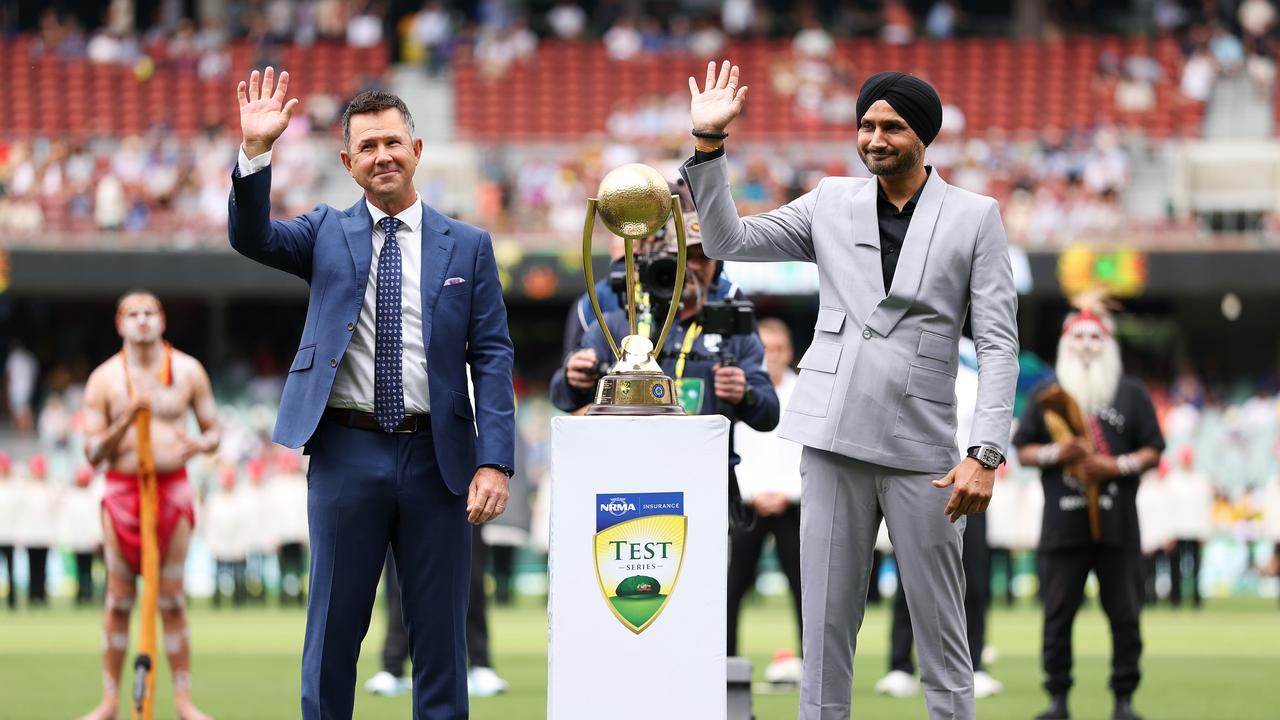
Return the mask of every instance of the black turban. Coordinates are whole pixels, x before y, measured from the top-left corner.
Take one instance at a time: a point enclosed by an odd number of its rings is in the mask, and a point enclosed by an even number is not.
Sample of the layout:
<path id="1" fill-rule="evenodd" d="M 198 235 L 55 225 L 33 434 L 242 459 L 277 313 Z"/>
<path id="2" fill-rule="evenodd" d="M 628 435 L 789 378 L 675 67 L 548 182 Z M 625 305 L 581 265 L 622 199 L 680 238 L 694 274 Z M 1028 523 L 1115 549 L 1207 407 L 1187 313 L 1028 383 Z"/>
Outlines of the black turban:
<path id="1" fill-rule="evenodd" d="M 916 77 L 898 72 L 880 72 L 869 77 L 863 84 L 858 97 L 856 108 L 859 127 L 864 115 L 875 102 L 883 99 L 903 118 L 927 147 L 936 137 L 942 125 L 942 105 L 937 91 L 927 82 Z"/>

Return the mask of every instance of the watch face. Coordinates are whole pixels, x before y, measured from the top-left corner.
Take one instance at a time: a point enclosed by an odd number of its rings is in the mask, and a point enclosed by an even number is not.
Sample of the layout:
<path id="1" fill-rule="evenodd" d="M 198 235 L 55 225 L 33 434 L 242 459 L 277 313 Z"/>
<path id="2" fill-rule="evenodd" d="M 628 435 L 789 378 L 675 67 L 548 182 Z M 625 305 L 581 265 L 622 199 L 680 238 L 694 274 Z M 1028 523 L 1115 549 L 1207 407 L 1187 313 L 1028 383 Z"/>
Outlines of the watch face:
<path id="1" fill-rule="evenodd" d="M 998 451 L 990 447 L 980 447 L 972 451 L 971 456 L 989 469 L 997 468 L 1001 461 L 1001 457 Z"/>

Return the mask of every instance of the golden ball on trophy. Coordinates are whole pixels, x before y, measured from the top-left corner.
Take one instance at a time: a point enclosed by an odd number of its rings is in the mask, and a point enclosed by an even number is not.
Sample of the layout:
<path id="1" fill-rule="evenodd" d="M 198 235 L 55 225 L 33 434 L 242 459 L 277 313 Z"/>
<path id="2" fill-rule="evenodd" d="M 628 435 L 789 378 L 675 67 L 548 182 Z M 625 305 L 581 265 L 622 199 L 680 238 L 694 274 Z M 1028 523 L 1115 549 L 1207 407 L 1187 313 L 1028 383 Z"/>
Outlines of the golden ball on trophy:
<path id="1" fill-rule="evenodd" d="M 630 163 L 611 170 L 602 180 L 597 193 L 597 208 L 601 221 L 614 234 L 625 238 L 636 239 L 652 235 L 665 224 L 671 213 L 671 193 L 667 182 L 659 172 L 650 166 L 638 163 Z"/>

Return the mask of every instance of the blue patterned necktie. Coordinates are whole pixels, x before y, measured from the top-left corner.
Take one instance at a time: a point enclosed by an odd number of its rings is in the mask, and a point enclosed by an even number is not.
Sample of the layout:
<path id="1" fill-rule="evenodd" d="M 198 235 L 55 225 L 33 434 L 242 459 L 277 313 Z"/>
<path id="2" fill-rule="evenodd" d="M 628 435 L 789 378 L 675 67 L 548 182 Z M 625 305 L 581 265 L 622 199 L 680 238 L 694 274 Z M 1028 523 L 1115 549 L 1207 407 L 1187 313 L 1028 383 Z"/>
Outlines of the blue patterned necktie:
<path id="1" fill-rule="evenodd" d="M 386 235 L 377 264 L 375 366 L 375 391 L 374 414 L 379 425 L 386 433 L 394 432 L 405 418 L 402 370 L 402 274 L 401 253 L 396 238 L 396 231 L 400 221 L 393 217 L 385 217 L 378 222 Z"/>

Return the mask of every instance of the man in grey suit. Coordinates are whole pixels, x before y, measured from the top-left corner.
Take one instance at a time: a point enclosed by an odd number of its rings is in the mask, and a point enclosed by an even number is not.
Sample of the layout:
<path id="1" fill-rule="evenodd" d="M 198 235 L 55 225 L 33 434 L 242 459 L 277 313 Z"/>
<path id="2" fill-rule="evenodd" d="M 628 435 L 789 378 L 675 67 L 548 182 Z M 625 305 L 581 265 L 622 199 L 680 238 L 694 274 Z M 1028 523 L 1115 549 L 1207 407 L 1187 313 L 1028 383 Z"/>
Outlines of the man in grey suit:
<path id="1" fill-rule="evenodd" d="M 800 377 L 778 430 L 781 436 L 803 444 L 801 534 L 804 672 L 799 713 L 801 720 L 849 719 L 854 648 L 864 609 L 876 532 L 883 515 L 901 564 L 930 719 L 974 718 L 973 671 L 967 647 L 961 544 L 966 515 L 985 511 L 1008 440 L 1017 371 L 1016 297 L 1004 233 L 996 201 L 949 186 L 923 159 L 941 124 L 941 102 L 931 85 L 901 73 L 878 73 L 867 80 L 859 96 L 857 150 L 875 179 L 826 177 L 811 191 L 775 211 L 740 219 L 730 192 L 723 144 L 727 127 L 742 110 L 748 87 L 738 85 L 739 69 L 726 61 L 719 70 L 710 63 L 703 89 L 689 78 L 696 154 L 684 167 L 701 218 L 704 246 L 711 257 L 744 261 L 804 261 L 818 264 L 821 300 L 813 342 L 799 364 Z M 958 341 L 968 313 L 979 358 L 979 388 L 968 456 L 961 461 L 955 438 Z"/>

